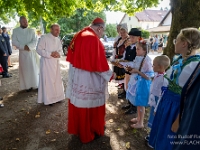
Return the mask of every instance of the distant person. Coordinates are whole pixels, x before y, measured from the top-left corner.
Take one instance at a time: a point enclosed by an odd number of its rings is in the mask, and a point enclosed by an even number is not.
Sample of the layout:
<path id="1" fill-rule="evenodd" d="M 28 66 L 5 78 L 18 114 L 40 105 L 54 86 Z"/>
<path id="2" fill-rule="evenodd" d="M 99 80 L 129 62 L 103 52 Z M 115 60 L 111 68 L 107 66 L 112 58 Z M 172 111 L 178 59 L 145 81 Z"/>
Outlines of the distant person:
<path id="1" fill-rule="evenodd" d="M 37 38 L 34 30 L 30 28 L 28 28 L 28 22 L 26 18 L 27 17 L 21 16 L 19 20 L 20 24 L 20 27 L 16 28 L 13 30 L 12 39 L 12 43 L 18 50 L 19 48 L 19 74 L 20 90 L 25 90 L 28 92 L 29 92 L 34 88 L 38 88 L 39 78 L 39 57 L 37 53 L 36 52 L 36 46 Z"/>
<path id="2" fill-rule="evenodd" d="M 152 46 L 153 53 L 156 52 L 157 52 L 158 48 L 158 44 L 159 42 L 158 37 L 159 36 L 155 35 Z"/>
<path id="3" fill-rule="evenodd" d="M 108 39 L 106 33 L 104 36 L 104 41 L 107 42 L 108 42 Z"/>
<path id="4" fill-rule="evenodd" d="M 51 31 L 47 34 L 42 36 L 38 43 L 37 47 L 37 51 L 40 56 L 41 56 L 40 63 L 40 74 L 39 78 L 38 99 L 38 103 L 43 103 L 46 105 L 51 105 L 54 103 L 61 101 L 65 98 L 64 93 L 64 89 L 60 71 L 59 57 L 60 59 L 62 52 L 62 45 L 60 39 L 58 38 L 60 31 L 60 26 L 57 24 L 53 24 L 50 29 Z"/>
<path id="5" fill-rule="evenodd" d="M 163 49 L 162 51 L 163 47 L 163 37 L 161 36 L 159 40 L 158 47 L 158 53 L 162 53 Z"/>
<path id="6" fill-rule="evenodd" d="M 164 35 L 163 40 L 163 46 L 166 47 L 167 37 L 167 35 Z"/>
<path id="7" fill-rule="evenodd" d="M 152 50 L 152 47 L 154 38 L 153 38 L 151 35 L 149 39 L 150 45 L 150 50 Z"/>
<path id="8" fill-rule="evenodd" d="M 3 32 L 2 35 L 6 41 L 8 52 L 9 53 L 8 60 L 8 67 L 13 67 L 11 63 L 11 59 L 10 56 L 12 53 L 12 49 L 10 43 L 10 38 L 7 32 L 7 28 L 6 27 L 2 27 Z"/>
<path id="9" fill-rule="evenodd" d="M 3 69 L 2 76 L 3 78 L 7 78 L 12 77 L 8 72 L 8 61 L 9 51 L 7 47 L 6 41 L 2 35 L 2 30 L 0 27 L 0 63 Z"/>

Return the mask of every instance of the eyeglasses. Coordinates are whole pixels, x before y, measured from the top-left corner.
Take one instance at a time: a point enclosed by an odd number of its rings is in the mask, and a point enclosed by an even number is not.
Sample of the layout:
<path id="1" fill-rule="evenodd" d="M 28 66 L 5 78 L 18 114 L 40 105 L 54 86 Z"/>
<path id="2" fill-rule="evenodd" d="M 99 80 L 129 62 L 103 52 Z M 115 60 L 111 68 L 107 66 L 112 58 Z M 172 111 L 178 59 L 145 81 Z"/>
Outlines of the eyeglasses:
<path id="1" fill-rule="evenodd" d="M 104 31 L 105 31 L 105 27 L 100 25 L 99 25 L 103 30 Z"/>
<path id="2" fill-rule="evenodd" d="M 173 39 L 173 44 L 175 45 L 177 41 L 176 39 Z"/>

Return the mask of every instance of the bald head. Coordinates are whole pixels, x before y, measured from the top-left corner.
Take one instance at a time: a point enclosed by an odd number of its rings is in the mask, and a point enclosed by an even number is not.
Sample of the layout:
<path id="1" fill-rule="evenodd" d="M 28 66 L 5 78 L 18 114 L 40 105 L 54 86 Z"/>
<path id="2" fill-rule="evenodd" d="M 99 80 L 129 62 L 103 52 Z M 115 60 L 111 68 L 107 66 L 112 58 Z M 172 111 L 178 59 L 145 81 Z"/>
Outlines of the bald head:
<path id="1" fill-rule="evenodd" d="M 51 34 L 56 37 L 58 37 L 60 33 L 60 26 L 57 24 L 53 24 L 53 26 L 52 24 L 50 28 L 51 30 Z"/>
<path id="2" fill-rule="evenodd" d="M 28 26 L 28 22 L 25 16 L 21 16 L 19 20 L 20 26 L 22 28 L 27 28 Z"/>

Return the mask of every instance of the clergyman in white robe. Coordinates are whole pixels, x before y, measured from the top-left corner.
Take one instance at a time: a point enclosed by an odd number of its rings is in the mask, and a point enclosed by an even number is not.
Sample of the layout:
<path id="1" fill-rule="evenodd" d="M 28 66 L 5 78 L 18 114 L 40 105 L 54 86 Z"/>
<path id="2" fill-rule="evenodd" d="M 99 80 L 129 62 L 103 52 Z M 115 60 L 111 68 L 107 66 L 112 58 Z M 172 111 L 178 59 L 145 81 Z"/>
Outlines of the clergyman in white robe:
<path id="1" fill-rule="evenodd" d="M 41 56 L 40 63 L 40 72 L 39 79 L 38 98 L 38 103 L 43 103 L 46 105 L 52 104 L 60 101 L 64 99 L 65 99 L 64 89 L 60 71 L 59 58 L 55 58 L 51 56 L 51 53 L 57 51 L 61 56 L 62 51 L 62 47 L 61 42 L 59 38 L 54 36 L 50 33 L 47 34 L 42 36 L 39 41 L 37 47 L 37 51 L 40 56 Z"/>
<path id="2" fill-rule="evenodd" d="M 39 78 L 39 57 L 37 53 L 36 52 L 36 46 L 37 38 L 34 29 L 28 28 L 24 28 L 18 27 L 13 30 L 12 39 L 12 45 L 19 49 L 19 76 L 20 90 L 25 90 L 32 88 L 38 88 Z M 29 47 L 30 51 L 26 51 L 24 48 L 26 44 Z"/>

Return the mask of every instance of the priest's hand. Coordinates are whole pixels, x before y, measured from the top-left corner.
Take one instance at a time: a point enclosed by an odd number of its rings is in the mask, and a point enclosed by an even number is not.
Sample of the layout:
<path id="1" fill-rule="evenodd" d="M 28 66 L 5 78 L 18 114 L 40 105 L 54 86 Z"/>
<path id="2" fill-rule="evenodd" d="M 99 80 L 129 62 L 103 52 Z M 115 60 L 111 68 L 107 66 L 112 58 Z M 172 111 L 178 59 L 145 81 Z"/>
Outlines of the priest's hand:
<path id="1" fill-rule="evenodd" d="M 29 51 L 31 50 L 29 48 L 26 44 L 24 47 L 24 50 Z"/>
<path id="2" fill-rule="evenodd" d="M 60 58 L 60 54 L 56 51 L 55 52 L 55 58 Z"/>
<path id="3" fill-rule="evenodd" d="M 53 58 L 60 58 L 60 54 L 56 51 L 54 52 L 52 52 L 51 55 Z"/>

